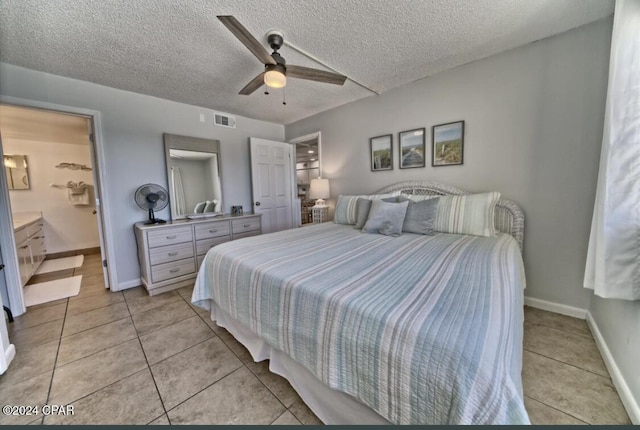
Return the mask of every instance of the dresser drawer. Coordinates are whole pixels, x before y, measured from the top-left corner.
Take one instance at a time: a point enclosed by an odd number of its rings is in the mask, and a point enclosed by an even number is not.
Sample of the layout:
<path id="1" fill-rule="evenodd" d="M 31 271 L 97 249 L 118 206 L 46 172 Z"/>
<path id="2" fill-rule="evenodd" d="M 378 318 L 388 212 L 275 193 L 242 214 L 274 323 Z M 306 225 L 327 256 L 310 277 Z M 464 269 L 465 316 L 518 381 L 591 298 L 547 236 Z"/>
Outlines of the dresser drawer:
<path id="1" fill-rule="evenodd" d="M 194 258 L 187 258 L 189 259 L 180 260 L 173 262 L 156 265 L 151 268 L 151 272 L 152 282 L 157 283 L 169 279 L 181 276 L 195 273 L 195 263 Z"/>
<path id="2" fill-rule="evenodd" d="M 41 226 L 37 230 L 35 225 L 29 227 L 29 237 L 32 239 L 36 240 L 44 238 L 44 232 Z"/>
<path id="3" fill-rule="evenodd" d="M 157 231 L 147 231 L 149 247 L 151 248 L 187 242 L 191 242 L 193 239 L 192 229 L 190 225 L 185 227 L 181 227 L 164 229 Z"/>
<path id="4" fill-rule="evenodd" d="M 37 234 L 38 231 L 43 229 L 44 225 L 43 221 L 41 220 L 27 226 L 27 231 L 29 236 L 33 236 Z"/>
<path id="5" fill-rule="evenodd" d="M 230 234 L 230 229 L 228 221 L 219 221 L 215 222 L 211 222 L 199 224 L 195 226 L 195 236 L 196 240 L 207 239 L 216 237 L 227 236 Z"/>
<path id="6" fill-rule="evenodd" d="M 28 236 L 27 226 L 15 231 L 15 241 L 16 245 L 20 245 L 23 242 L 27 240 Z"/>
<path id="7" fill-rule="evenodd" d="M 226 237 L 201 240 L 196 241 L 196 253 L 198 256 L 206 254 L 209 249 L 219 244 L 230 241 L 230 236 L 224 236 Z"/>
<path id="8" fill-rule="evenodd" d="M 252 218 L 246 218 L 242 219 L 232 220 L 232 230 L 235 236 L 236 234 L 245 232 L 257 230 L 261 230 L 261 222 L 259 217 L 254 217 Z"/>
<path id="9" fill-rule="evenodd" d="M 234 234 L 234 240 L 240 239 L 248 237 L 256 236 L 261 234 L 261 231 L 259 230 L 253 230 L 255 231 L 251 231 L 242 233 L 238 233 Z"/>
<path id="10" fill-rule="evenodd" d="M 180 244 L 172 245 L 154 248 L 149 251 L 150 264 L 155 265 L 193 257 L 194 251 L 192 241 Z"/>

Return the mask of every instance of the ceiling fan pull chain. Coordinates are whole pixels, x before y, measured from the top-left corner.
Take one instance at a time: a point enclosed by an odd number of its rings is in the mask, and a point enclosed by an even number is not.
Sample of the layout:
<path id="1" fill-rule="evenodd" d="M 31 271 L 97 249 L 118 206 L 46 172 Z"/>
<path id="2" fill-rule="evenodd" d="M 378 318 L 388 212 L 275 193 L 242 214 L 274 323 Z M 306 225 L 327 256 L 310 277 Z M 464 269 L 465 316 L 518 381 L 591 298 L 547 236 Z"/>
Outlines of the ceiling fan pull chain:
<path id="1" fill-rule="evenodd" d="M 283 100 L 282 104 L 285 105 L 286 105 L 286 87 L 283 87 Z"/>
<path id="2" fill-rule="evenodd" d="M 268 87 L 265 83 L 265 89 L 264 93 L 265 95 L 269 95 L 270 94 L 268 90 Z"/>

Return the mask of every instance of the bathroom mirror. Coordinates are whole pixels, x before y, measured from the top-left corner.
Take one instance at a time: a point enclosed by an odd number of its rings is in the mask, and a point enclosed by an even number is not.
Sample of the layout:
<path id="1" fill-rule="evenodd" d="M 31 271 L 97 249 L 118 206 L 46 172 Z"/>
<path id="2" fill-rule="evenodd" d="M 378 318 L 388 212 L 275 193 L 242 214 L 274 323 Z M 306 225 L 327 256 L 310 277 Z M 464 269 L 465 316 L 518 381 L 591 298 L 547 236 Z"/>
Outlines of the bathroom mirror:
<path id="1" fill-rule="evenodd" d="M 28 169 L 28 164 L 26 155 L 4 155 L 4 164 L 7 180 L 9 190 L 29 190 L 30 188 Z"/>
<path id="2" fill-rule="evenodd" d="M 164 134 L 165 153 L 170 201 L 171 219 L 175 220 L 194 216 L 209 216 L 223 213 L 222 192 L 220 165 L 219 141 L 168 134 Z"/>

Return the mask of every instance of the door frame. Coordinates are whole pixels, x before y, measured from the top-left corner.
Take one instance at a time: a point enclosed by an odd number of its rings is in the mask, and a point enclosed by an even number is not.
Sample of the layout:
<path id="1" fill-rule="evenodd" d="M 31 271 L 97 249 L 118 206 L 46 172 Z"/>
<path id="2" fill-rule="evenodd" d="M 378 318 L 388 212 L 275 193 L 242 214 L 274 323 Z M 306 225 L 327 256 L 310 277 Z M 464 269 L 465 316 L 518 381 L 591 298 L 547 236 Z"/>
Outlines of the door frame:
<path id="1" fill-rule="evenodd" d="M 323 170 L 322 167 L 322 154 L 321 135 L 321 131 L 318 131 L 288 140 L 288 142 L 293 146 L 292 165 L 292 185 L 292 201 L 296 201 L 298 203 L 292 206 L 292 216 L 295 221 L 297 218 L 297 226 L 300 227 L 301 217 L 301 211 L 300 202 L 298 198 L 297 191 L 296 164 L 296 156 L 297 150 L 296 145 L 299 143 L 308 141 L 313 139 L 317 139 L 318 147 L 319 177 L 322 177 Z"/>
<path id="2" fill-rule="evenodd" d="M 118 291 L 117 269 L 115 265 L 115 252 L 110 240 L 113 236 L 113 229 L 111 223 L 112 216 L 108 205 L 103 204 L 105 196 L 109 195 L 105 172 L 106 172 L 104 144 L 100 111 L 27 99 L 5 96 L 0 96 L 0 103 L 20 107 L 44 110 L 87 117 L 91 121 L 94 135 L 89 145 L 93 163 L 93 177 L 96 196 L 96 210 L 101 211 L 100 221 L 97 221 L 102 258 L 108 261 L 107 267 L 103 267 L 105 286 L 113 291 Z M 6 209 L 0 211 L 0 245 L 2 249 L 5 266 L 8 294 L 10 302 L 10 308 L 15 316 L 20 315 L 26 311 L 18 268 L 18 262 L 10 206 L 3 204 Z M 10 203 L 6 178 L 2 177 L 0 181 L 0 203 Z M 8 261 L 14 263 L 8 265 Z"/>

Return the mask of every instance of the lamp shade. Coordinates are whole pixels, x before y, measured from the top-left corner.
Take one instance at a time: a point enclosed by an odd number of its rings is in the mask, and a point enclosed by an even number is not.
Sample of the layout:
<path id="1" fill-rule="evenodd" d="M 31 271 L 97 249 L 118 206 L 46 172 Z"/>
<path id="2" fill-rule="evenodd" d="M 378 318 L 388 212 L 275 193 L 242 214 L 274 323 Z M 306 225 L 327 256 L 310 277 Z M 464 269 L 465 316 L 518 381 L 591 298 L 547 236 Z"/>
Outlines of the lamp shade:
<path id="1" fill-rule="evenodd" d="M 319 179 L 312 179 L 310 183 L 310 188 L 309 199 L 326 199 L 330 197 L 330 193 L 329 180 L 325 179 L 317 178 Z"/>

